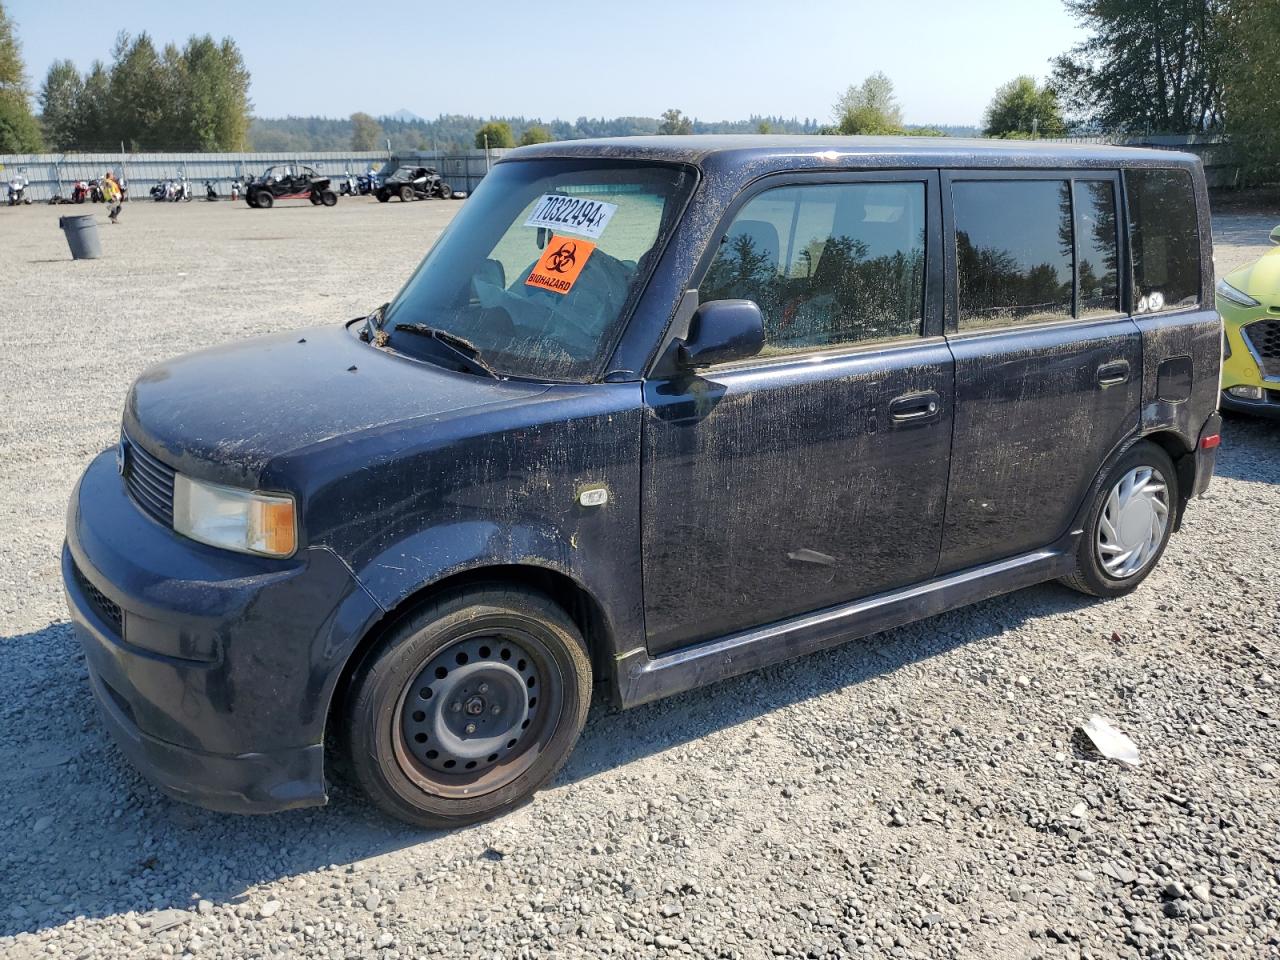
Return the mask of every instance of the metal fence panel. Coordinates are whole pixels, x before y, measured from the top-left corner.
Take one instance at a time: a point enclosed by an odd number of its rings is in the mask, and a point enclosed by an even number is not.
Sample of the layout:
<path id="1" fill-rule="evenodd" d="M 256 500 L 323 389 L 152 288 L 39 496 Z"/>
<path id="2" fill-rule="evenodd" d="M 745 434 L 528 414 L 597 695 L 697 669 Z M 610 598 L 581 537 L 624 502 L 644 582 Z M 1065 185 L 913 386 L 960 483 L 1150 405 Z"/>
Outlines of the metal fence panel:
<path id="1" fill-rule="evenodd" d="M 87 153 L 0 155 L 0 191 L 15 171 L 22 171 L 29 181 L 28 196 L 35 202 L 47 201 L 56 195 L 69 199 L 75 181 L 98 179 L 108 171 L 124 177 L 131 199 L 145 198 L 156 183 L 184 176 L 191 182 L 193 195 L 202 196 L 201 183 L 211 180 L 225 197 L 233 180 L 245 181 L 276 163 L 306 164 L 331 177 L 341 177 L 346 170 L 358 176 L 372 167 L 382 175 L 401 163 L 436 167 L 455 190 L 472 191 L 486 173 L 489 165 L 508 151 L 491 149 L 487 163 L 484 150 L 438 155 L 429 151 L 404 151 L 390 156 L 384 151 L 241 153 Z"/>

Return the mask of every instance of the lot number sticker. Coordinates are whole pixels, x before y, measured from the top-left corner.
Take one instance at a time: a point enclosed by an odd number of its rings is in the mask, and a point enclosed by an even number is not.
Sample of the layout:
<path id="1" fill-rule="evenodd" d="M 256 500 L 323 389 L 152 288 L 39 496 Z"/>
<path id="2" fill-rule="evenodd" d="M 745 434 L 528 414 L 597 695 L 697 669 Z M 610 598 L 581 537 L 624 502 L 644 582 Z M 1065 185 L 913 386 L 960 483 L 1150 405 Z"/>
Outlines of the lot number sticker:
<path id="1" fill-rule="evenodd" d="M 562 294 L 569 293 L 597 244 L 585 240 L 553 236 L 546 250 L 525 281 L 526 285 Z"/>
<path id="2" fill-rule="evenodd" d="M 598 240 L 617 209 L 617 205 L 584 197 L 573 197 L 555 194 L 545 194 L 538 200 L 530 216 L 525 222 L 525 226 L 547 228 L 557 232 L 567 232 Z"/>

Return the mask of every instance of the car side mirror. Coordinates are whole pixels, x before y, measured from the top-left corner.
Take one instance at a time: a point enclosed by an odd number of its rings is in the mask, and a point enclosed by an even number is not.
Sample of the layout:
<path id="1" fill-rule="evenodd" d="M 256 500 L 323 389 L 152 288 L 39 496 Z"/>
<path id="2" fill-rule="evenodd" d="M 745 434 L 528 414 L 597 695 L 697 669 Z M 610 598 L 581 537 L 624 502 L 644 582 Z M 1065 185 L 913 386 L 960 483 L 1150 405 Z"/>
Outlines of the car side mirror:
<path id="1" fill-rule="evenodd" d="M 1270 241 L 1274 244 L 1280 244 L 1280 224 L 1270 231 Z"/>
<path id="2" fill-rule="evenodd" d="M 678 361 L 681 367 L 695 368 L 750 358 L 757 355 L 764 346 L 763 318 L 759 307 L 753 300 L 739 299 L 712 300 L 699 306 L 690 321 L 688 334 L 678 347 Z"/>

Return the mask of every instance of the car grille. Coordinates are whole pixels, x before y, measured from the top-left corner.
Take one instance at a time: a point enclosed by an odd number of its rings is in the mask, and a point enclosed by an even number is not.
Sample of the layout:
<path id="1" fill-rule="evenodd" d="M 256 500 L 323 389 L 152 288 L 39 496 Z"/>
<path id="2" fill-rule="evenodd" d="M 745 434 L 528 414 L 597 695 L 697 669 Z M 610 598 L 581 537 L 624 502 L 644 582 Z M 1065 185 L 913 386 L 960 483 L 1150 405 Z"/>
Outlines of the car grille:
<path id="1" fill-rule="evenodd" d="M 123 459 L 122 470 L 126 488 L 130 495 L 142 510 L 162 524 L 171 527 L 173 522 L 173 496 L 175 471 L 148 453 L 129 439 L 127 435 L 122 435 L 121 443 Z"/>
<path id="2" fill-rule="evenodd" d="M 113 627 L 118 635 L 123 635 L 123 617 L 121 607 L 107 597 L 90 582 L 77 565 L 72 564 L 74 577 L 77 584 L 85 595 L 94 609 L 102 619 Z"/>
<path id="3" fill-rule="evenodd" d="M 1280 320 L 1267 319 L 1251 323 L 1242 328 L 1241 332 L 1258 359 L 1264 376 L 1269 378 L 1280 377 Z"/>

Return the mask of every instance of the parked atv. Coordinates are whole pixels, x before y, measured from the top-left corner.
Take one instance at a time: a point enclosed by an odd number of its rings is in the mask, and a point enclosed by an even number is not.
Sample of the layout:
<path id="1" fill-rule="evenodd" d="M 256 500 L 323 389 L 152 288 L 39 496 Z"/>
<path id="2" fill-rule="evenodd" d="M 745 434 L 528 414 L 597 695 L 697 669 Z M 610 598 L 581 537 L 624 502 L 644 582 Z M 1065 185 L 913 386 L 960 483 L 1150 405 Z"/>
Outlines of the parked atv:
<path id="1" fill-rule="evenodd" d="M 447 200 L 453 196 L 453 190 L 440 176 L 434 167 L 401 167 L 384 179 L 376 194 L 377 198 L 380 202 L 386 202 L 396 195 L 403 201 L 436 197 Z"/>
<path id="2" fill-rule="evenodd" d="M 249 206 L 257 208 L 270 208 L 276 200 L 295 199 L 308 199 L 314 205 L 334 206 L 337 202 L 337 194 L 331 189 L 329 177 L 319 174 L 313 167 L 297 164 L 279 164 L 268 168 L 260 176 L 249 181 L 244 187 L 244 197 Z"/>

